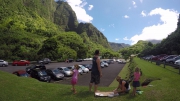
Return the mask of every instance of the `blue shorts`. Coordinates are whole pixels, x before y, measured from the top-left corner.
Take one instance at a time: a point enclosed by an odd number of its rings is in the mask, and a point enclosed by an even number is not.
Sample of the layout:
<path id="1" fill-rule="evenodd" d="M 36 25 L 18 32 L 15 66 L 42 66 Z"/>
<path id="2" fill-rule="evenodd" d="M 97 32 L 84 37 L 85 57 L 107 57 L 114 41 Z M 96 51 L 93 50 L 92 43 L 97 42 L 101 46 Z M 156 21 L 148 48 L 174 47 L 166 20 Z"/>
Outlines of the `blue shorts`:
<path id="1" fill-rule="evenodd" d="M 133 81 L 133 87 L 140 87 L 140 82 L 138 81 Z"/>

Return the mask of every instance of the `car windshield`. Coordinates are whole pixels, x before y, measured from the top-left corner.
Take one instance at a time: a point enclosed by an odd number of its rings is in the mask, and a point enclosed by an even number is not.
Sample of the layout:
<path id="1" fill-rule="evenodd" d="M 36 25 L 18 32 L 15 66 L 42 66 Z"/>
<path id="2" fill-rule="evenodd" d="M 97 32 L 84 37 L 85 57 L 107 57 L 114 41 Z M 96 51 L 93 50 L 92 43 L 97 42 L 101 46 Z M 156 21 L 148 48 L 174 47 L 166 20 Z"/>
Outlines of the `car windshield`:
<path id="1" fill-rule="evenodd" d="M 28 77 L 30 75 L 26 73 L 22 74 L 19 75 L 23 77 Z"/>
<path id="2" fill-rule="evenodd" d="M 64 71 L 71 71 L 67 68 L 64 68 Z"/>
<path id="3" fill-rule="evenodd" d="M 55 74 L 59 74 L 61 72 L 57 69 L 54 69 L 53 72 Z"/>
<path id="4" fill-rule="evenodd" d="M 78 65 L 83 69 L 86 68 L 82 65 Z"/>
<path id="5" fill-rule="evenodd" d="M 44 71 L 39 71 L 38 74 L 42 76 L 46 75 L 48 74 Z"/>

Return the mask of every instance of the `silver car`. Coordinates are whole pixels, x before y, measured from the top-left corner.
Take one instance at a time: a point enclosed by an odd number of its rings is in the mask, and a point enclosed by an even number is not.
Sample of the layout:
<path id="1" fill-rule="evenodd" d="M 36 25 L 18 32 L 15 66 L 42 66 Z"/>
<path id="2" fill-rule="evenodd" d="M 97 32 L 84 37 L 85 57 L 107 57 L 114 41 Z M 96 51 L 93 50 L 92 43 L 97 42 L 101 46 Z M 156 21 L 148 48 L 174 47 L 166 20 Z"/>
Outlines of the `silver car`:
<path id="1" fill-rule="evenodd" d="M 63 72 L 64 76 L 72 76 L 73 73 L 72 70 L 71 70 L 66 67 L 59 67 L 56 69 L 59 69 L 62 74 Z"/>
<path id="2" fill-rule="evenodd" d="M 8 62 L 3 60 L 0 60 L 0 66 L 5 67 L 3 66 L 8 66 Z"/>

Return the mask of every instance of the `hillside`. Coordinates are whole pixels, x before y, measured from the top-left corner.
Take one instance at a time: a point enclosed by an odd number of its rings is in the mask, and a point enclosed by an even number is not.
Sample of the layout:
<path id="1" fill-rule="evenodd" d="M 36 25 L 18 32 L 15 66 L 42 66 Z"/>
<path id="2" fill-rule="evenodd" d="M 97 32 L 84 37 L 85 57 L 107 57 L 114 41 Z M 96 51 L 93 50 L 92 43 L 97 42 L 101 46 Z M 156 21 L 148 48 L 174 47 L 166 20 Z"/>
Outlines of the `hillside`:
<path id="1" fill-rule="evenodd" d="M 117 51 L 123 48 L 131 46 L 129 44 L 121 43 L 119 43 L 109 42 L 111 48 L 115 51 Z"/>
<path id="2" fill-rule="evenodd" d="M 13 0 L 15 1 L 9 0 L 0 0 L 0 29 L 0 54 L 2 54 L 0 57 L 1 59 L 14 60 L 25 59 L 32 60 L 36 60 L 40 59 L 44 57 L 48 57 L 53 60 L 57 60 L 62 61 L 67 58 L 75 58 L 73 59 L 80 58 L 91 57 L 95 49 L 100 49 L 102 55 L 107 52 L 110 54 L 107 56 L 117 56 L 118 53 L 114 53 L 111 49 L 108 43 L 107 39 L 96 27 L 91 24 L 87 23 L 83 24 L 82 23 L 78 23 L 77 18 L 75 13 L 69 5 L 68 3 L 61 1 L 56 2 L 53 0 Z"/>

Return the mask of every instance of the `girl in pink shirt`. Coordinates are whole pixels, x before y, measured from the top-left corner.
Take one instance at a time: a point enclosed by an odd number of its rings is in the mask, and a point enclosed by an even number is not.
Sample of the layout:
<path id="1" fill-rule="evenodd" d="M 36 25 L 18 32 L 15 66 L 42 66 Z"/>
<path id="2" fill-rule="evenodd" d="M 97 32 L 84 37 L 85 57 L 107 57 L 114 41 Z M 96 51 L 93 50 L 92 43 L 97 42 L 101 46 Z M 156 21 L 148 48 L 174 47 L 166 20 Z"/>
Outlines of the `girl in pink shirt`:
<path id="1" fill-rule="evenodd" d="M 72 86 L 72 90 L 75 95 L 76 93 L 75 84 L 76 86 L 78 79 L 79 72 L 78 71 L 79 67 L 80 68 L 77 64 L 75 65 L 74 66 L 73 74 L 71 82 Z"/>
<path id="2" fill-rule="evenodd" d="M 136 88 L 140 86 L 140 82 L 139 81 L 141 73 L 140 75 L 140 70 L 137 66 L 135 69 L 133 83 L 133 96 L 135 96 L 136 92 Z"/>

